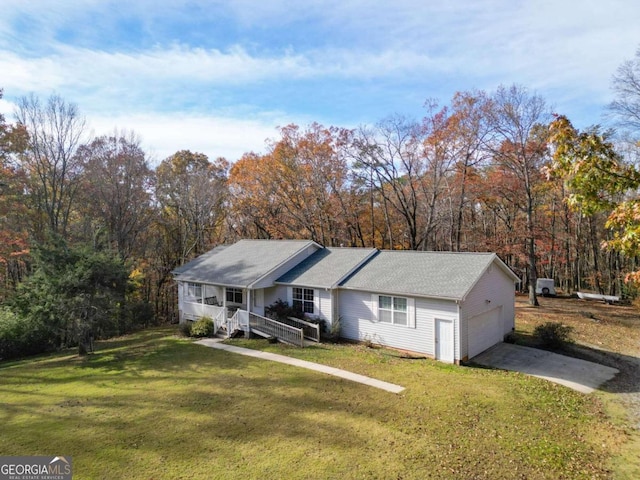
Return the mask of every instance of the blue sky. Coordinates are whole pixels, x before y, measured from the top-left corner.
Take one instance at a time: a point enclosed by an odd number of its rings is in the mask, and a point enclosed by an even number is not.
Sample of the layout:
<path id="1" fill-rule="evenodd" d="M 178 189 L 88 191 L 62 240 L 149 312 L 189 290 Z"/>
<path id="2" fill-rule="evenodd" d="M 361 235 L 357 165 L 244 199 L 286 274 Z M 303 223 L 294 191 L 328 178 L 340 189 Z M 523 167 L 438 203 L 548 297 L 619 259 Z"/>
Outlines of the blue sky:
<path id="1" fill-rule="evenodd" d="M 447 103 L 456 91 L 476 89 L 492 90 L 499 85 L 517 83 L 543 96 L 556 112 L 567 115 L 579 128 L 602 122 L 605 105 L 611 100 L 610 81 L 617 67 L 640 47 L 640 3 L 636 0 L 400 0 L 388 1 L 340 0 L 295 1 L 275 0 L 128 0 L 3 0 L 0 9 L 0 85 L 5 95 L 0 108 L 10 119 L 16 99 L 32 92 L 44 98 L 55 92 L 80 107 L 94 135 L 110 134 L 116 128 L 136 131 L 155 162 L 183 148 L 234 161 L 247 151 L 264 151 L 265 139 L 277 137 L 276 127 L 294 123 L 304 126 L 312 122 L 352 128 L 398 113 L 419 119 L 426 99 Z"/>

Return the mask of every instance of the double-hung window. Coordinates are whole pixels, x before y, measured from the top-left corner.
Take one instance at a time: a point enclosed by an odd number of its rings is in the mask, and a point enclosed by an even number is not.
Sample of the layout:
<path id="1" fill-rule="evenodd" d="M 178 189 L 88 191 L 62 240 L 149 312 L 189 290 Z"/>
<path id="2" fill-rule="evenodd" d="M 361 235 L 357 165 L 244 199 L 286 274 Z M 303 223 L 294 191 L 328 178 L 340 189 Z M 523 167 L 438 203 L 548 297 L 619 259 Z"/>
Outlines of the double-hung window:
<path id="1" fill-rule="evenodd" d="M 406 298 L 380 295 L 378 298 L 378 320 L 381 322 L 407 326 L 408 322 L 408 306 Z"/>
<path id="2" fill-rule="evenodd" d="M 188 283 L 187 288 L 187 295 L 188 297 L 198 299 L 198 301 L 201 301 L 202 295 L 202 284 L 194 283 Z"/>
<path id="3" fill-rule="evenodd" d="M 293 306 L 301 308 L 304 313 L 314 314 L 314 291 L 313 289 L 294 287 L 292 290 L 292 300 Z"/>
<path id="4" fill-rule="evenodd" d="M 226 288 L 226 301 L 230 303 L 238 304 L 242 304 L 243 302 L 243 294 L 242 289 L 236 288 Z"/>

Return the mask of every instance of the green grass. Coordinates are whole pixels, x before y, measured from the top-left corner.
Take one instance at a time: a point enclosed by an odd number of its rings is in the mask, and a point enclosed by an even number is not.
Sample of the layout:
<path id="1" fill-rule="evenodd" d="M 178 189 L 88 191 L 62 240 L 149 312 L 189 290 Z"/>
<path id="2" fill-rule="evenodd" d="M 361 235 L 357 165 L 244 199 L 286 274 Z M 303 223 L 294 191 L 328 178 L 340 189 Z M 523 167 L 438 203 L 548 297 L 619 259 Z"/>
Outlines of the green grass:
<path id="1" fill-rule="evenodd" d="M 0 364 L 0 455 L 72 455 L 75 478 L 209 479 L 354 478 L 608 478 L 607 463 L 625 436 L 606 419 L 599 400 L 541 380 L 512 373 L 447 365 L 429 360 L 405 359 L 391 351 L 350 345 L 321 345 L 300 350 L 253 340 L 250 346 L 340 367 L 405 386 L 408 390 L 398 395 L 323 374 L 198 346 L 166 329 L 156 329 L 99 344 L 97 354 L 82 359 L 70 353 Z"/>

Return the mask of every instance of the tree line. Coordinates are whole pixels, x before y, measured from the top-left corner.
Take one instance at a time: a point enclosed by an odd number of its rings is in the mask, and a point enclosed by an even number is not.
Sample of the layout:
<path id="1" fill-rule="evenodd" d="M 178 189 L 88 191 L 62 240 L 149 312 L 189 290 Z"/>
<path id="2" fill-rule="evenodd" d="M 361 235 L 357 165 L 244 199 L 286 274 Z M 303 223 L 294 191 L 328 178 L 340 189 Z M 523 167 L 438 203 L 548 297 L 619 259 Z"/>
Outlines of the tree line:
<path id="1" fill-rule="evenodd" d="M 457 92 L 445 105 L 429 99 L 421 120 L 393 114 L 370 126 L 351 129 L 316 124 L 282 126 L 262 153 L 249 152 L 233 163 L 186 150 L 170 155 L 154 168 L 135 133 L 123 131 L 88 139 L 85 122 L 77 106 L 56 95 L 44 100 L 32 95 L 19 100 L 13 124 L 0 117 L 0 300 L 0 357 L 12 356 L 46 341 L 47 349 L 73 345 L 91 349 L 91 339 L 118 334 L 153 323 L 170 322 L 176 319 L 176 292 L 170 271 L 215 246 L 242 238 L 306 238 L 327 246 L 352 246 L 398 249 L 496 252 L 521 277 L 521 288 L 528 289 L 531 303 L 536 305 L 535 278 L 553 277 L 566 292 L 587 289 L 634 297 L 638 266 L 638 136 L 640 126 L 640 51 L 634 60 L 624 63 L 613 78 L 616 98 L 610 109 L 618 131 L 593 127 L 579 132 L 565 116 L 554 114 L 544 98 L 519 86 L 502 86 L 491 92 L 477 91 Z M 3 347 L 2 337 L 15 339 Z"/>

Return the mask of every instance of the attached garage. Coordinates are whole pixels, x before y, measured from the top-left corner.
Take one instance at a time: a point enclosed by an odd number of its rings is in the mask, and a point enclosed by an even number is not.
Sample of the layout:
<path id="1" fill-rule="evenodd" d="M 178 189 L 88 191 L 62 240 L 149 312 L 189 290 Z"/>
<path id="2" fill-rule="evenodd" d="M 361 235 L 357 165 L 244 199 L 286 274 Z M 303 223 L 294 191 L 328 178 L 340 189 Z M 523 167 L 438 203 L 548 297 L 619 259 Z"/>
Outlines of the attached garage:
<path id="1" fill-rule="evenodd" d="M 447 363 L 461 363 L 500 342 L 514 326 L 515 283 L 519 278 L 493 253 L 475 253 L 382 251 L 373 257 L 340 285 L 339 306 L 341 321 L 341 335 L 349 339 L 372 342 L 391 347 L 422 353 Z"/>
<path id="2" fill-rule="evenodd" d="M 469 319 L 468 324 L 468 340 L 469 358 L 473 357 L 502 341 L 504 336 L 501 315 L 502 307 L 498 307 L 486 312 L 475 316 Z"/>

